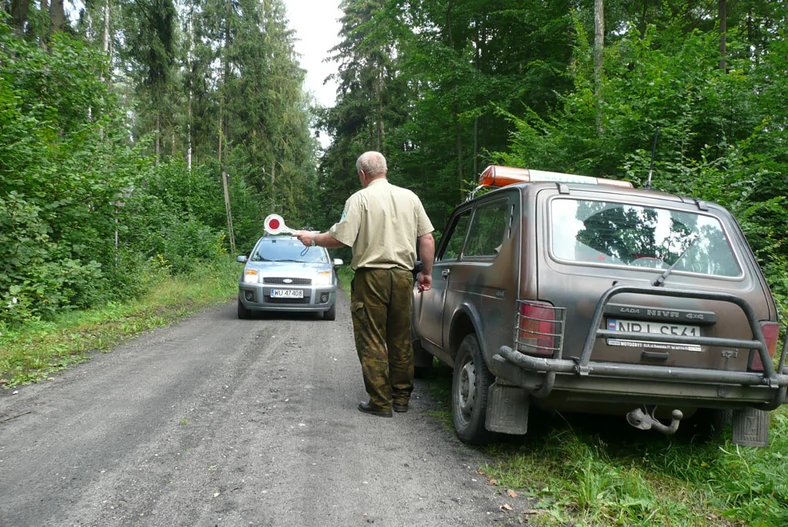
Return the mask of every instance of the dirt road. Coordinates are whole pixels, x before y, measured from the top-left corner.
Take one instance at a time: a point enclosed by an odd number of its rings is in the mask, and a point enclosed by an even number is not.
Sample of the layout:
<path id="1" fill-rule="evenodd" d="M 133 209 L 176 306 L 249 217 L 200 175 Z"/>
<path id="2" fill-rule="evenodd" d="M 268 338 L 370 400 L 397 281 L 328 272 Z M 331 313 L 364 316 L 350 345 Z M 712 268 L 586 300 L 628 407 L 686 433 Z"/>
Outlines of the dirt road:
<path id="1" fill-rule="evenodd" d="M 235 303 L 192 316 L 178 325 L 147 334 L 41 384 L 0 392 L 0 526 L 316 526 L 479 526 L 516 524 L 518 504 L 475 472 L 485 457 L 461 443 L 428 412 L 435 407 L 422 383 L 417 384 L 410 411 L 388 420 L 359 413 L 355 406 L 366 397 L 353 344 L 347 297 L 341 296 L 336 322 L 300 316 L 285 316 L 244 321 L 235 319 Z M 516 508 L 511 513 L 500 508 L 506 503 Z"/>

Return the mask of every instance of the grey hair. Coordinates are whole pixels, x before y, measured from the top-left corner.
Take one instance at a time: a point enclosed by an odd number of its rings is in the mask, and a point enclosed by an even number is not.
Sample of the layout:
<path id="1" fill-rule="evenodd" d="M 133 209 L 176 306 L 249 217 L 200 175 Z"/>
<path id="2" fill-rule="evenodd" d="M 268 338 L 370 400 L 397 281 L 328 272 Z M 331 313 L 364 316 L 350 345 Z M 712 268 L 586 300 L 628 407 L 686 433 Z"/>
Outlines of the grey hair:
<path id="1" fill-rule="evenodd" d="M 387 166 L 385 157 L 380 153 L 376 151 L 367 151 L 357 158 L 356 166 L 357 172 L 362 171 L 369 176 L 386 175 L 387 171 Z"/>

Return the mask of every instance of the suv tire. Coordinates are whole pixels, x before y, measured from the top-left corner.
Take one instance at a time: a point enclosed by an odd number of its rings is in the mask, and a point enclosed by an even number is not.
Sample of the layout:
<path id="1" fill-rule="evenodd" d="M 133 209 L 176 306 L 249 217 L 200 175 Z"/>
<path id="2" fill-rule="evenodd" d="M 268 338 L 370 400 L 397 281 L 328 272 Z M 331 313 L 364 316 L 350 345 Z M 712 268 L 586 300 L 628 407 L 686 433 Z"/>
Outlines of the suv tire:
<path id="1" fill-rule="evenodd" d="M 721 437 L 724 430 L 731 426 L 733 411 L 728 409 L 715 409 L 701 408 L 696 413 L 688 422 L 687 433 L 691 434 L 692 438 L 696 438 L 702 441 L 714 441 Z"/>
<path id="2" fill-rule="evenodd" d="M 239 298 L 237 301 L 237 315 L 238 319 L 246 320 L 251 318 L 252 312 L 245 307 Z"/>
<path id="3" fill-rule="evenodd" d="M 492 375 L 487 368 L 475 334 L 469 334 L 463 340 L 458 350 L 454 363 L 454 370 L 452 386 L 452 409 L 453 421 L 456 433 L 463 442 L 476 445 L 488 443 L 495 435 L 485 428 L 486 412 L 488 393 L 492 380 Z"/>
<path id="4" fill-rule="evenodd" d="M 335 320 L 336 316 L 336 303 L 335 303 L 327 310 L 323 312 L 323 319 L 331 321 Z"/>

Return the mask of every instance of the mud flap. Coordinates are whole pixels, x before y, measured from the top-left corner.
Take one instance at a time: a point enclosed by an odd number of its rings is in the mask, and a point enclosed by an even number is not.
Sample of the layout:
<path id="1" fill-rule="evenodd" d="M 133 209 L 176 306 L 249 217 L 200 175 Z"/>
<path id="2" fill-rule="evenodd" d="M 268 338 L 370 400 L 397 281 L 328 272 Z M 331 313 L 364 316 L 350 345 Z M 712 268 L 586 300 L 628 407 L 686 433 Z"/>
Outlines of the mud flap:
<path id="1" fill-rule="evenodd" d="M 516 386 L 500 385 L 497 381 L 490 386 L 488 394 L 488 402 L 485 425 L 486 429 L 491 431 L 515 435 L 522 435 L 527 434 L 529 410 L 529 396 L 525 390 Z"/>
<path id="2" fill-rule="evenodd" d="M 769 412 L 752 408 L 734 411 L 732 421 L 732 442 L 737 445 L 756 447 L 764 447 L 768 446 L 769 438 L 769 428 L 770 416 Z"/>

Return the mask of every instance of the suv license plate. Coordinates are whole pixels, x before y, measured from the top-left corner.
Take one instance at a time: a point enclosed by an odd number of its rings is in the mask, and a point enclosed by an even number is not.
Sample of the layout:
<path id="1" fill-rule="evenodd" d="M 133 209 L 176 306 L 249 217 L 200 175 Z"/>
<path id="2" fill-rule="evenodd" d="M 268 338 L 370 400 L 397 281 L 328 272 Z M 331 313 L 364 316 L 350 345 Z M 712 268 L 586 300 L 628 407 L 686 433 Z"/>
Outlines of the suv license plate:
<path id="1" fill-rule="evenodd" d="M 701 337 L 701 328 L 697 326 L 648 321 L 608 319 L 607 330 L 637 333 L 697 337 Z M 655 342 L 632 340 L 624 340 L 613 338 L 607 338 L 608 345 L 615 346 L 645 347 L 669 350 L 701 351 L 701 346 L 694 344 Z"/>
<path id="2" fill-rule="evenodd" d="M 303 298 L 303 290 L 299 289 L 272 289 L 270 297 L 275 298 Z"/>

